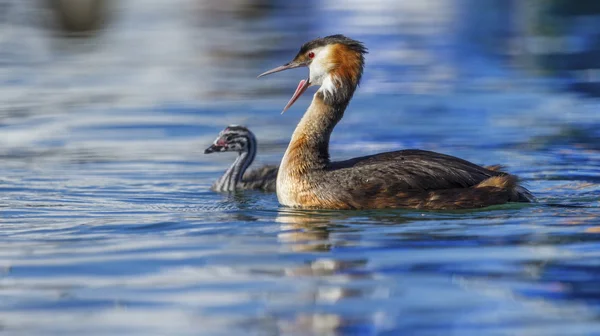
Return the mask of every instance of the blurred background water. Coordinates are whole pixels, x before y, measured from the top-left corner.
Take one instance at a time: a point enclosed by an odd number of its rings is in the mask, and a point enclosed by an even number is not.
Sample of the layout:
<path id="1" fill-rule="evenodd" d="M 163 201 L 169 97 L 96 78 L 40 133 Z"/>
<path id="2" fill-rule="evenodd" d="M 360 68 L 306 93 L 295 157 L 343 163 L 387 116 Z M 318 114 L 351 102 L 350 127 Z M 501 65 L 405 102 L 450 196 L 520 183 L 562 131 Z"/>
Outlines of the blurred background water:
<path id="1" fill-rule="evenodd" d="M 600 11 L 597 1 L 533 0 L 320 1 L 246 0 L 211 1 L 193 0 L 1 0 L 0 7 L 0 333 L 4 335 L 250 335 L 468 335 L 600 335 Z M 302 98 L 283 117 L 279 113 L 304 73 L 301 69 L 256 81 L 255 75 L 290 60 L 304 41 L 339 32 L 363 41 L 370 48 L 363 84 L 331 139 L 334 160 L 409 147 L 440 151 L 483 164 L 502 164 L 519 176 L 539 199 L 539 204 L 447 213 L 408 211 L 295 211 L 279 206 L 275 195 L 253 192 L 228 195 L 209 192 L 210 185 L 233 160 L 234 155 L 201 154 L 222 128 L 231 123 L 248 125 L 256 134 L 260 145 L 258 163 L 278 163 L 311 94 Z"/>

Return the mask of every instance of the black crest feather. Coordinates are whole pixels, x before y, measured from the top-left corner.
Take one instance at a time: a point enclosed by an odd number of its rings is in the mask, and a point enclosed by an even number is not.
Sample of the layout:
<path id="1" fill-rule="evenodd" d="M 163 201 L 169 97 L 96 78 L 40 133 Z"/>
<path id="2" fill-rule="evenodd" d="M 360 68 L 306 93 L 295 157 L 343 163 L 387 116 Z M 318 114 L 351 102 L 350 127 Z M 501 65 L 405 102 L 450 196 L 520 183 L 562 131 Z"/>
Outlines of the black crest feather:
<path id="1" fill-rule="evenodd" d="M 311 41 L 305 43 L 300 49 L 299 54 L 303 54 L 312 49 L 332 44 L 342 44 L 346 46 L 350 49 L 354 51 L 363 54 L 369 53 L 367 49 L 362 42 L 349 38 L 341 34 L 337 34 L 315 39 Z"/>

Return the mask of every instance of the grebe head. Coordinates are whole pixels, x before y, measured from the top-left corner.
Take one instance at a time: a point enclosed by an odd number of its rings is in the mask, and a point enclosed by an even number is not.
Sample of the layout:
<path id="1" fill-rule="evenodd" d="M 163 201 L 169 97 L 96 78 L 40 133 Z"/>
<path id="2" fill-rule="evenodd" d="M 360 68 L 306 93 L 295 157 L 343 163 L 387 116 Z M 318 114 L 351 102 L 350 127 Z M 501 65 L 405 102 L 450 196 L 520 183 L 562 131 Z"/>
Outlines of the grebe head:
<path id="1" fill-rule="evenodd" d="M 368 53 L 366 47 L 360 42 L 341 35 L 332 35 L 322 38 L 318 38 L 304 44 L 293 60 L 288 63 L 268 71 L 258 76 L 259 77 L 282 71 L 299 67 L 309 67 L 309 75 L 307 79 L 301 80 L 294 94 L 285 107 L 282 113 L 286 111 L 306 90 L 310 86 L 317 85 L 322 87 L 318 90 L 323 94 L 324 100 L 329 100 L 333 103 L 349 100 L 360 81 L 364 65 L 364 54 Z"/>
<path id="2" fill-rule="evenodd" d="M 248 151 L 251 144 L 255 138 L 253 133 L 244 126 L 230 125 L 220 132 L 218 136 L 215 140 L 212 145 L 205 149 L 204 153 L 208 154 L 216 152 L 236 152 L 240 153 Z"/>

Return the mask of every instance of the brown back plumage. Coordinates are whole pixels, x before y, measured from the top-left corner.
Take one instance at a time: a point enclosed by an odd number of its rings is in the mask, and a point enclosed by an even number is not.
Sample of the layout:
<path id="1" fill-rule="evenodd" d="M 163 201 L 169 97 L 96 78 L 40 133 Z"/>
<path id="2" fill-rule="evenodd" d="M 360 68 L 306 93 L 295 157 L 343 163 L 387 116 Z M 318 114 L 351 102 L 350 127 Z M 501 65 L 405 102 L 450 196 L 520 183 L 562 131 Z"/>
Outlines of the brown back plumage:
<path id="1" fill-rule="evenodd" d="M 330 163 L 326 170 L 307 174 L 296 190 L 299 200 L 307 207 L 323 207 L 335 209 L 366 209 L 399 208 L 430 209 L 439 210 L 477 208 L 511 202 L 527 202 L 533 200 L 533 196 L 526 189 L 519 186 L 516 177 L 500 171 L 491 170 L 452 156 L 421 150 L 403 150 L 356 158 L 344 161 Z"/>

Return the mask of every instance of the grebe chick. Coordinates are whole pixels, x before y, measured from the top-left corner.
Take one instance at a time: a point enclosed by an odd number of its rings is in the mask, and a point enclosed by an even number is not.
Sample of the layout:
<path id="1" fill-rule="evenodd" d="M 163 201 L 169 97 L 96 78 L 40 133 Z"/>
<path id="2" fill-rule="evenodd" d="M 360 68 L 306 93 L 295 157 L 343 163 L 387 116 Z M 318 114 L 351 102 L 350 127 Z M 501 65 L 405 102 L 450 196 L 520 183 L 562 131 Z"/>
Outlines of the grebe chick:
<path id="1" fill-rule="evenodd" d="M 529 192 L 518 184 L 515 176 L 499 171 L 491 170 L 456 157 L 429 151 L 412 149 L 383 153 L 336 162 L 330 161 L 329 150 L 330 134 L 341 119 L 360 81 L 363 71 L 366 49 L 361 42 L 339 35 L 332 35 L 305 43 L 291 62 L 263 73 L 259 77 L 285 70 L 300 67 L 308 67 L 309 77 L 301 80 L 293 96 L 284 108 L 284 113 L 309 86 L 320 86 L 307 110 L 295 130 L 282 160 L 277 178 L 277 198 L 282 205 L 301 208 L 348 209 L 411 208 L 418 209 L 459 209 L 478 208 L 510 202 L 531 202 L 534 198 Z"/>
<path id="2" fill-rule="evenodd" d="M 230 125 L 221 131 L 211 146 L 209 146 L 203 153 L 208 154 L 218 152 L 238 152 L 238 156 L 234 162 L 220 178 L 212 185 L 211 189 L 218 192 L 232 192 L 238 190 L 261 190 L 269 192 L 275 192 L 278 166 L 268 165 L 245 173 L 247 169 L 251 164 L 256 156 L 257 142 L 253 133 L 244 126 Z"/>

